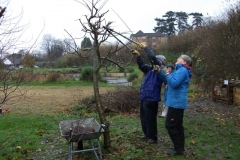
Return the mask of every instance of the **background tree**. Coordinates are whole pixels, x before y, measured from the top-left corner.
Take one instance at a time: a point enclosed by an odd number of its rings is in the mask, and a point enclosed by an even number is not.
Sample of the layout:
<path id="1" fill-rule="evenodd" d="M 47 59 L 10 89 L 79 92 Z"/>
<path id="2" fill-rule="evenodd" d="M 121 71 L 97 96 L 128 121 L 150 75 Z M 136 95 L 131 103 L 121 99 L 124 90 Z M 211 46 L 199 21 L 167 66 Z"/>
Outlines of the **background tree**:
<path id="1" fill-rule="evenodd" d="M 202 26 L 203 22 L 202 15 L 203 17 L 202 13 L 196 13 L 198 12 L 188 14 L 185 12 L 178 12 L 168 11 L 161 17 L 163 18 L 155 18 L 155 19 L 157 22 L 157 26 L 152 29 L 156 32 L 159 32 L 163 34 L 168 34 L 168 36 L 175 35 L 182 32 L 192 28 L 196 28 L 200 26 Z M 193 20 L 191 26 L 188 21 L 188 19 L 189 21 L 189 16 L 192 16 Z M 177 30 L 176 27 L 175 27 L 177 24 Z"/>
<path id="2" fill-rule="evenodd" d="M 194 12 L 193 12 L 189 14 L 188 15 L 192 16 L 193 20 L 192 22 L 192 26 L 190 27 L 195 28 L 201 26 L 202 26 L 203 22 L 202 15 L 203 17 L 202 13 Z"/>
<path id="3" fill-rule="evenodd" d="M 185 12 L 177 12 L 175 13 L 176 15 L 176 20 L 178 28 L 178 32 L 182 32 L 187 30 L 189 28 L 188 19 L 188 14 Z"/>
<path id="4" fill-rule="evenodd" d="M 166 17 L 166 23 L 167 21 L 166 25 L 167 24 L 168 31 L 167 35 L 168 33 L 168 36 L 175 35 L 175 31 L 176 31 L 175 25 L 178 25 L 176 24 L 175 23 L 176 19 L 175 16 L 175 12 L 171 11 L 170 11 L 166 13 L 164 13 L 166 14 L 161 17 Z"/>
<path id="5" fill-rule="evenodd" d="M 84 63 L 83 59 L 81 59 L 75 54 L 67 54 L 63 56 L 58 59 L 56 63 L 56 67 L 59 68 L 71 67 L 76 66 L 80 66 L 84 64 Z"/>
<path id="6" fill-rule="evenodd" d="M 153 28 L 155 29 L 152 29 L 156 32 L 159 32 L 163 34 L 168 34 L 168 30 L 167 26 L 166 22 L 167 23 L 165 19 L 159 18 L 155 18 L 155 19 L 157 22 L 157 26 Z"/>
<path id="7" fill-rule="evenodd" d="M 35 64 L 35 61 L 33 56 L 29 54 L 25 54 L 23 57 L 22 64 L 24 67 L 28 67 L 33 68 Z"/>
<path id="8" fill-rule="evenodd" d="M 81 48 L 91 48 L 92 47 L 92 43 L 90 39 L 91 38 L 85 37 L 84 37 L 83 41 L 81 43 Z"/>
<path id="9" fill-rule="evenodd" d="M 63 41 L 59 39 L 54 38 L 52 35 L 48 34 L 47 34 L 43 36 L 41 47 L 42 49 L 48 57 L 50 61 L 53 61 L 62 56 L 65 50 L 65 46 Z"/>
<path id="10" fill-rule="evenodd" d="M 63 46 L 64 50 L 64 54 L 63 52 L 64 56 L 65 54 L 74 52 L 74 49 L 71 47 L 75 45 L 73 40 L 69 38 L 65 38 L 63 41 L 64 48 Z"/>
<path id="11" fill-rule="evenodd" d="M 157 22 L 157 27 L 154 28 L 155 33 L 156 32 L 158 31 L 164 34 L 168 34 L 168 36 L 175 35 L 176 30 L 175 25 L 178 25 L 176 24 L 175 23 L 176 19 L 175 16 L 175 12 L 171 11 L 169 11 L 165 13 L 166 14 L 161 17 L 165 18 L 164 17 L 166 18 L 164 19 L 155 18 L 155 19 Z"/>

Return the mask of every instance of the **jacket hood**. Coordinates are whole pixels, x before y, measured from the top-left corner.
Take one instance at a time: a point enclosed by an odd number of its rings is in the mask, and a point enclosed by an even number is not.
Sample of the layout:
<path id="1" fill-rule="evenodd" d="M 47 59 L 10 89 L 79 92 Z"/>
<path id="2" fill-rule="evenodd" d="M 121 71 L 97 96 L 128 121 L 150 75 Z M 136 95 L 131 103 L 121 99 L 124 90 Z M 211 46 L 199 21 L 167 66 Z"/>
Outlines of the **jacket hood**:
<path id="1" fill-rule="evenodd" d="M 191 78 L 192 77 L 191 66 L 180 64 L 176 64 L 176 70 L 182 67 L 184 67 L 188 70 L 189 78 Z"/>

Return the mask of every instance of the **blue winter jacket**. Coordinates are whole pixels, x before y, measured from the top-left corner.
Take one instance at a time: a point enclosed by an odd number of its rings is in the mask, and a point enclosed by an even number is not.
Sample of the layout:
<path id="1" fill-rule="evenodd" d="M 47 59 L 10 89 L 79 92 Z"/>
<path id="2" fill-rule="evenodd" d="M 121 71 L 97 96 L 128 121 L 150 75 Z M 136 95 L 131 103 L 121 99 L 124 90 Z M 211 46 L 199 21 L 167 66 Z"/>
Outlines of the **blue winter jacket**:
<path id="1" fill-rule="evenodd" d="M 162 83 L 166 80 L 164 73 L 161 71 L 158 75 L 156 72 L 152 71 L 153 67 L 149 65 L 144 63 L 143 58 L 139 56 L 138 58 L 137 56 L 137 63 L 139 67 L 139 68 L 145 75 L 141 85 L 140 92 L 140 100 L 152 101 L 156 101 L 157 102 L 161 101 L 161 97 L 160 95 Z M 152 50 L 148 51 L 145 50 L 148 55 L 153 53 L 150 51 Z M 153 61 L 155 61 L 154 59 Z M 154 57 L 155 59 L 155 56 Z"/>
<path id="2" fill-rule="evenodd" d="M 181 109 L 185 109 L 187 106 L 188 101 L 188 97 L 187 92 L 191 77 L 192 76 L 190 68 L 187 67 L 181 64 L 177 64 L 176 66 L 176 70 L 175 70 L 165 78 L 167 78 L 167 90 L 166 94 L 167 98 L 166 97 L 165 105 L 168 106 L 175 108 Z"/>

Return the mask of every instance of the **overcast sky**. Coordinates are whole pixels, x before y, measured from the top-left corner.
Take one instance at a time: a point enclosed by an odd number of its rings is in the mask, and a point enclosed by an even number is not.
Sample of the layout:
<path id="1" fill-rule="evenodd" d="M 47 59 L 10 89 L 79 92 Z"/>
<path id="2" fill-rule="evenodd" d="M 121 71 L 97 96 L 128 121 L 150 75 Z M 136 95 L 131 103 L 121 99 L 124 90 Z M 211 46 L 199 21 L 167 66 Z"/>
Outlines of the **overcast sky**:
<path id="1" fill-rule="evenodd" d="M 224 8 L 230 4 L 223 0 L 108 0 L 101 11 L 103 12 L 109 10 L 106 16 L 106 21 L 113 21 L 114 30 L 121 32 L 129 32 L 128 26 L 131 30 L 133 34 L 140 30 L 146 33 L 152 33 L 156 23 L 155 18 L 161 18 L 167 11 L 174 11 L 176 12 L 181 11 L 189 13 L 193 12 L 197 12 L 201 13 L 205 16 L 212 16 L 212 17 L 220 15 Z M 8 12 L 12 13 L 12 15 L 17 15 L 23 11 L 23 16 L 21 24 L 29 23 L 30 25 L 23 38 L 28 39 L 36 39 L 42 29 L 44 29 L 38 41 L 41 42 L 43 34 L 50 34 L 56 38 L 62 39 L 66 38 L 70 38 L 64 30 L 65 29 L 75 37 L 83 37 L 82 28 L 78 20 L 79 18 L 83 19 L 83 15 L 89 14 L 89 11 L 81 4 L 74 0 L 10 0 L 8 8 Z M 237 0 L 230 0 L 232 3 Z M 116 15 L 120 15 L 120 18 Z M 105 0 L 100 1 L 104 2 Z"/>

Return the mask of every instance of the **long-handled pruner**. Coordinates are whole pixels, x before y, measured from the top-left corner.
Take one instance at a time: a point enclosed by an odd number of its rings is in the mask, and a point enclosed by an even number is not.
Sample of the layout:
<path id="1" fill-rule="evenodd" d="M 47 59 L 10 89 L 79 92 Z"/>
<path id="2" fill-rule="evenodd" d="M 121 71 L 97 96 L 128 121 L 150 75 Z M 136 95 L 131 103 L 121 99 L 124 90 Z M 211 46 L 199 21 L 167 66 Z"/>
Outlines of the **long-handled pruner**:
<path id="1" fill-rule="evenodd" d="M 111 32 L 113 32 L 117 34 L 130 41 L 131 42 L 132 42 L 137 45 L 139 45 L 139 43 L 134 41 L 119 33 L 115 31 L 114 30 L 104 26 L 103 28 L 104 28 L 114 37 L 121 43 L 131 51 L 134 51 L 127 46 L 120 40 Z M 152 65 L 154 63 L 152 61 L 149 57 L 149 59 Z"/>
<path id="2" fill-rule="evenodd" d="M 139 43 L 136 42 L 128 38 L 117 32 L 112 29 L 108 28 L 104 26 L 105 29 L 115 38 L 122 44 L 131 51 L 134 51 L 130 48 L 119 39 L 111 32 L 113 32 L 117 34 L 130 41 L 138 45 Z"/>
<path id="3" fill-rule="evenodd" d="M 132 52 L 133 50 L 126 45 L 120 40 L 111 32 L 113 32 L 117 34 L 130 41 L 134 43 L 135 44 L 139 45 L 140 44 L 134 41 L 119 33 L 115 31 L 114 30 L 104 26 L 103 28 L 104 28 L 115 38 L 127 48 Z M 149 58 L 150 61 L 153 66 L 153 63 L 151 59 Z"/>
<path id="4" fill-rule="evenodd" d="M 117 34 L 130 41 L 138 45 L 139 43 L 132 40 L 121 34 L 117 32 L 112 29 L 105 27 L 104 27 L 108 32 L 111 31 L 109 32 L 113 32 Z"/>

